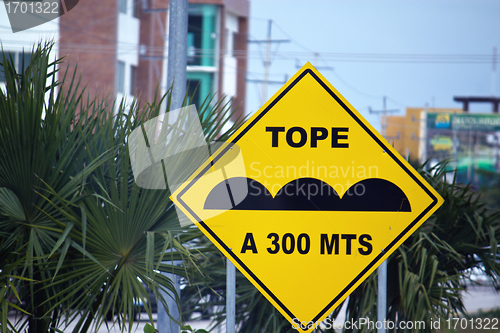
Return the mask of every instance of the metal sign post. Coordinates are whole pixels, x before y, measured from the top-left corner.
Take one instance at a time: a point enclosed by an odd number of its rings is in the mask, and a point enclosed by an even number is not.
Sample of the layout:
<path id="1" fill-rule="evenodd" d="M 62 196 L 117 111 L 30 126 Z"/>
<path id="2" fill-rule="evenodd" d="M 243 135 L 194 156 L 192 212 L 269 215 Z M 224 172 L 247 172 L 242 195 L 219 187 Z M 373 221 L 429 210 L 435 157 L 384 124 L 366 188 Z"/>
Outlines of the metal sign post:
<path id="1" fill-rule="evenodd" d="M 234 264 L 228 259 L 226 259 L 227 266 L 226 287 L 226 333 L 235 333 L 235 305 L 236 283 L 236 270 Z"/>
<path id="2" fill-rule="evenodd" d="M 168 56 L 167 81 L 167 87 L 170 88 L 174 84 L 172 89 L 171 110 L 181 108 L 184 98 L 186 90 L 187 43 L 188 7 L 188 0 L 170 0 L 169 7 Z M 167 314 L 160 302 L 158 309 L 158 321 L 157 325 L 160 333 L 177 333 L 179 330 L 179 325 L 172 320 Z M 178 321 L 180 317 L 176 301 L 169 295 L 163 294 L 167 301 L 169 309 L 170 315 Z M 164 274 L 173 281 L 178 294 L 180 295 L 180 290 L 179 277 L 172 274 Z"/>
<path id="3" fill-rule="evenodd" d="M 386 331 L 384 324 L 385 319 L 386 321 L 387 303 L 387 259 L 378 267 L 378 293 L 377 298 L 378 296 L 377 309 L 377 320 L 380 324 L 382 328 L 377 328 L 377 333 L 385 333 Z"/>

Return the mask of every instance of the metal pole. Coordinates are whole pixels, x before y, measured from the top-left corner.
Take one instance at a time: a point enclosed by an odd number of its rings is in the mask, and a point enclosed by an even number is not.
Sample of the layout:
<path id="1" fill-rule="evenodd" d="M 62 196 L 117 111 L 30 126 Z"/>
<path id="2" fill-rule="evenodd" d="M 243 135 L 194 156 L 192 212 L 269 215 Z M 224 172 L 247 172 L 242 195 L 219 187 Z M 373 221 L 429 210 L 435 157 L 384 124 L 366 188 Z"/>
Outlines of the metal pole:
<path id="1" fill-rule="evenodd" d="M 235 305 L 236 299 L 235 301 L 236 287 L 236 270 L 234 264 L 228 259 L 226 259 L 227 264 L 226 287 L 226 333 L 235 333 Z"/>
<path id="2" fill-rule="evenodd" d="M 386 311 L 387 313 L 387 259 L 378 267 L 378 290 L 377 313 L 377 320 L 380 324 L 381 328 L 377 328 L 377 333 L 384 333 L 386 332 L 384 320 L 385 321 L 387 316 Z"/>
<path id="3" fill-rule="evenodd" d="M 188 0 L 170 0 L 169 7 L 168 50 L 167 81 L 167 88 L 172 87 L 171 110 L 181 108 L 186 92 L 187 43 L 188 19 Z M 158 311 L 157 328 L 160 333 L 179 333 L 179 325 L 169 318 L 161 303 L 158 306 Z M 163 294 L 167 302 L 170 315 L 178 321 L 180 321 L 180 316 L 176 302 L 170 295 Z M 180 297 L 180 285 L 178 276 L 171 274 L 164 274 L 173 281 L 177 293 Z"/>
<path id="4" fill-rule="evenodd" d="M 174 82 L 171 104 L 171 110 L 176 109 L 181 107 L 186 93 L 186 78 L 187 56 L 187 42 L 188 20 L 188 0 L 170 0 L 169 11 L 168 59 L 167 78 L 167 87 L 170 88 Z"/>
<path id="5" fill-rule="evenodd" d="M 168 316 L 166 310 L 161 302 L 159 302 L 157 312 L 157 328 L 160 333 L 179 333 L 179 325 Z M 161 292 L 167 303 L 170 315 L 178 321 L 180 321 L 180 315 L 178 309 L 178 305 L 172 297 L 173 295 Z M 180 287 L 179 278 L 177 275 L 166 273 L 165 276 L 173 281 L 176 291 L 180 297 Z"/>

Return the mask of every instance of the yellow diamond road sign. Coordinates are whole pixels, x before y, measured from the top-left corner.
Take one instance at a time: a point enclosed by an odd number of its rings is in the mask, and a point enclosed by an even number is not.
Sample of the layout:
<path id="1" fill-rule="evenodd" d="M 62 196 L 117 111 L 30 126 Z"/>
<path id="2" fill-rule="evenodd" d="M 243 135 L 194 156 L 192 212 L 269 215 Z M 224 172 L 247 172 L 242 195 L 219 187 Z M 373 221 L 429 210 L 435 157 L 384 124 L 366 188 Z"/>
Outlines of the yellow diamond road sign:
<path id="1" fill-rule="evenodd" d="M 196 172 L 172 196 L 174 202 L 292 324 L 316 322 L 324 319 L 443 203 L 443 199 L 325 79 L 312 65 L 306 64 L 252 117 Z"/>

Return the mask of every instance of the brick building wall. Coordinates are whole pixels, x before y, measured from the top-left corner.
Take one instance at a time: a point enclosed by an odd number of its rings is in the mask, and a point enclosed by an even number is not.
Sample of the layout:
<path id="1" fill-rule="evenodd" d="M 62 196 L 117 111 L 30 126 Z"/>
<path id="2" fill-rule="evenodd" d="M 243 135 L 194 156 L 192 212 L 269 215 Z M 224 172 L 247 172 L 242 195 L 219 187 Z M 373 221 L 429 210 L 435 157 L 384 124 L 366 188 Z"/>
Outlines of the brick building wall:
<path id="1" fill-rule="evenodd" d="M 145 3 L 145 7 L 141 6 L 139 15 L 140 23 L 140 45 L 141 45 L 137 78 L 137 92 L 136 96 L 141 100 L 152 101 L 156 90 L 160 88 L 162 77 L 166 75 L 165 69 L 163 67 L 163 59 L 167 27 L 166 26 L 169 0 L 150 0 Z"/>
<path id="2" fill-rule="evenodd" d="M 162 87 L 166 73 L 165 63 L 167 31 L 168 0 L 80 0 L 77 8 L 62 16 L 59 21 L 60 39 L 59 56 L 66 57 L 65 61 L 70 65 L 70 72 L 78 65 L 78 74 L 81 78 L 82 87 L 85 86 L 90 98 L 107 96 L 115 97 L 117 92 L 117 64 L 125 48 L 129 52 L 128 56 L 136 59 L 134 63 L 128 62 L 126 68 L 128 82 L 132 79 L 133 83 L 127 82 L 128 86 L 123 89 L 120 96 L 135 96 L 141 101 L 152 101 L 157 90 L 161 93 L 168 87 Z M 216 44 L 220 54 L 225 54 L 226 43 L 225 28 L 225 17 L 229 14 L 238 16 L 238 32 L 235 37 L 234 48 L 241 51 L 247 51 L 249 4 L 249 0 L 191 0 L 189 4 L 209 4 L 218 6 L 220 15 L 218 22 L 220 34 Z M 237 116 L 244 113 L 244 104 L 246 93 L 246 77 L 247 61 L 246 52 L 242 54 L 239 52 L 235 55 L 237 64 L 236 75 L 236 93 L 234 97 L 234 106 L 238 108 Z M 137 14 L 134 19 L 138 27 L 137 38 L 129 41 L 123 35 L 123 31 L 118 31 L 120 24 L 124 29 L 123 20 L 124 16 L 120 15 L 122 1 L 136 5 Z M 213 91 L 218 93 L 220 98 L 224 93 L 224 56 L 220 56 L 216 64 L 217 70 Z M 130 19 L 130 8 L 126 18 Z"/>
<path id="3" fill-rule="evenodd" d="M 59 56 L 65 57 L 65 61 L 69 66 L 69 73 L 72 73 L 78 64 L 78 74 L 81 78 L 82 86 L 86 86 L 86 90 L 90 95 L 90 97 L 99 96 L 113 95 L 115 90 L 115 75 L 117 23 L 117 15 L 118 9 L 116 0 L 87 0 L 79 2 L 77 8 L 60 17 L 59 22 L 60 35 L 59 44 Z"/>

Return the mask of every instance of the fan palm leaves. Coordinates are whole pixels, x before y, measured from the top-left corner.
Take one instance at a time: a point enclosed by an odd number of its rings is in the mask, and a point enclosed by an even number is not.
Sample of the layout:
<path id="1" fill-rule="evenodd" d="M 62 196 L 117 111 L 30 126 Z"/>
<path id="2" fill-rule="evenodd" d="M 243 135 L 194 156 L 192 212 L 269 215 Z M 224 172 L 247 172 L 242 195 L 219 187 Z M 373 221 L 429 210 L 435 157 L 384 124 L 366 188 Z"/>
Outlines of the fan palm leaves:
<path id="1" fill-rule="evenodd" d="M 147 190 L 139 188 L 134 181 L 130 160 L 127 138 L 131 131 L 145 121 L 160 115 L 158 106 L 169 100 L 164 98 L 137 112 L 133 112 L 136 105 L 132 104 L 127 114 L 122 104 L 116 113 L 114 122 L 106 121 L 101 122 L 87 147 L 90 161 L 108 150 L 110 155 L 88 179 L 81 196 L 73 195 L 71 200 L 61 200 L 65 205 L 54 203 L 77 228 L 86 232 L 70 232 L 67 236 L 77 240 L 95 260 L 88 260 L 75 251 L 71 253 L 62 252 L 65 258 L 61 267 L 66 273 L 58 275 L 52 284 L 59 286 L 65 291 L 72 289 L 68 294 L 60 293 L 56 296 L 71 308 L 85 309 L 75 330 L 87 331 L 94 318 L 98 318 L 94 325 L 99 325 L 110 311 L 120 324 L 128 319 L 130 328 L 138 303 L 145 304 L 151 323 L 153 319 L 149 301 L 150 291 L 169 309 L 159 290 L 176 295 L 173 283 L 160 273 L 165 272 L 180 275 L 189 280 L 189 275 L 186 267 L 172 264 L 177 261 L 191 261 L 192 252 L 198 253 L 190 242 L 201 234 L 195 227 L 181 228 L 173 205 L 169 198 L 170 190 Z M 200 113 L 206 117 L 209 142 L 221 133 L 210 128 L 226 121 L 225 115 L 230 116 L 229 105 L 218 103 L 215 107 L 207 105 L 201 108 Z M 196 266 L 189 266 L 193 274 L 197 271 Z M 68 211 L 65 206 L 74 208 Z M 216 113 L 223 117 L 215 117 Z M 85 271 L 85 279 L 81 278 Z"/>
<path id="2" fill-rule="evenodd" d="M 0 90 L 0 169 L 0 234 L 2 238 L 0 251 L 3 253 L 16 254 L 14 261 L 24 258 L 17 272 L 28 280 L 20 280 L 20 295 L 26 305 L 26 309 L 30 314 L 30 330 L 46 332 L 52 318 L 45 316 L 49 305 L 41 306 L 46 297 L 48 290 L 42 291 L 42 285 L 34 282 L 49 279 L 47 271 L 41 269 L 65 228 L 55 223 L 42 212 L 44 211 L 57 217 L 57 212 L 45 199 L 36 193 L 47 183 L 57 191 L 63 192 L 79 186 L 81 179 L 87 177 L 96 165 L 91 163 L 86 166 L 82 163 L 85 153 L 85 140 L 92 135 L 93 120 L 89 119 L 85 125 L 78 118 L 84 118 L 94 105 L 83 106 L 81 94 L 77 94 L 78 84 L 69 73 L 61 73 L 62 81 L 68 81 L 65 94 L 58 86 L 56 79 L 57 66 L 60 62 L 50 60 L 51 44 L 45 44 L 34 50 L 32 60 L 23 73 L 17 73 L 13 60 L 4 53 L 2 61 L 6 86 L 5 90 Z"/>
<path id="3" fill-rule="evenodd" d="M 22 306 L 27 314 L 12 329 L 26 329 L 32 332 L 54 331 L 74 321 L 74 332 L 86 332 L 93 327 L 99 327 L 108 315 L 123 329 L 132 328 L 134 316 L 141 303 L 153 322 L 150 297 L 156 297 L 167 306 L 159 290 L 176 292 L 171 281 L 162 272 L 174 273 L 189 279 L 190 272 L 199 272 L 195 265 L 172 265 L 174 261 L 189 262 L 198 251 L 190 243 L 201 233 L 194 227 L 180 227 L 168 190 L 145 190 L 135 184 L 131 166 L 127 139 L 132 130 L 163 112 L 170 110 L 170 91 L 141 107 L 137 102 L 127 105 L 123 102 L 118 105 L 102 100 L 86 100 L 73 73 L 59 73 L 60 83 L 55 77 L 62 60 L 50 61 L 51 44 L 37 46 L 33 53 L 32 61 L 24 73 L 17 73 L 13 61 L 4 56 L 3 63 L 7 87 L 0 95 L 0 254 L 9 254 L 9 262 L 0 269 L 11 271 L 0 297 L 21 300 L 17 303 L 11 302 L 10 307 Z M 232 103 L 207 99 L 198 109 L 207 142 L 227 138 L 242 121 L 229 125 Z M 3 305 L 1 318 L 5 318 L 8 308 Z M 226 135 L 220 132 L 224 124 L 229 129 Z M 7 323 L 2 322 L 2 331 L 7 332 Z"/>

